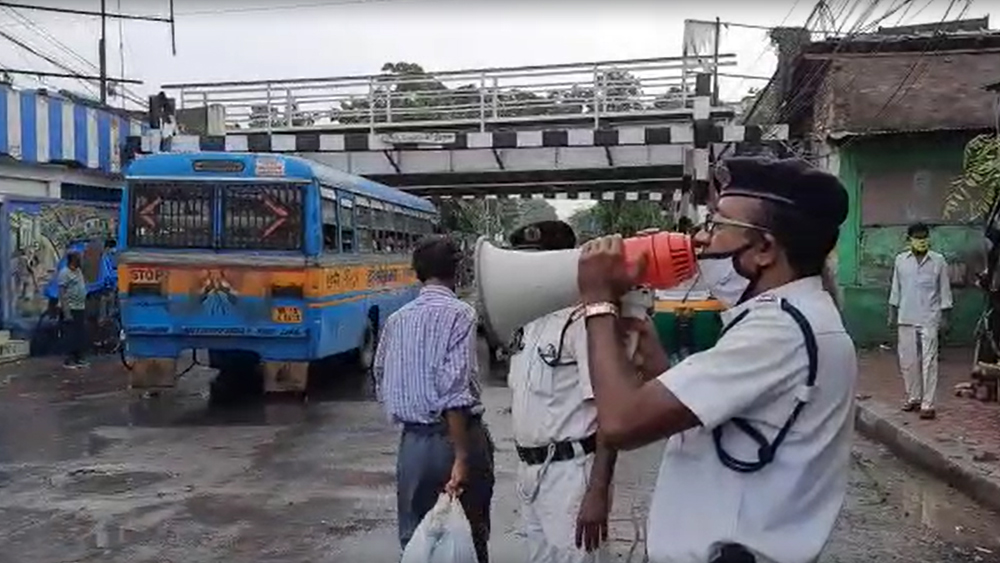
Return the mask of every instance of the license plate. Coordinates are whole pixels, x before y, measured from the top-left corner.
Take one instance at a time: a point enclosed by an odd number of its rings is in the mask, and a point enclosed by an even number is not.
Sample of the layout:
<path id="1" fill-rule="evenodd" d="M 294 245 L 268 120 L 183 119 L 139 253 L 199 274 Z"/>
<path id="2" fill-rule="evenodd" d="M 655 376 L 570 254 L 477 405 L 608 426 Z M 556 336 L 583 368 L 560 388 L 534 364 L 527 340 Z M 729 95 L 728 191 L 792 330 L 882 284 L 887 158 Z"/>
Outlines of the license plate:
<path id="1" fill-rule="evenodd" d="M 162 272 L 153 268 L 133 268 L 129 270 L 131 283 L 138 284 L 158 284 L 161 280 Z"/>
<path id="2" fill-rule="evenodd" d="M 294 323 L 298 323 L 302 322 L 302 313 L 300 307 L 284 306 L 280 306 L 272 309 L 272 318 L 274 322 L 287 324 Z"/>

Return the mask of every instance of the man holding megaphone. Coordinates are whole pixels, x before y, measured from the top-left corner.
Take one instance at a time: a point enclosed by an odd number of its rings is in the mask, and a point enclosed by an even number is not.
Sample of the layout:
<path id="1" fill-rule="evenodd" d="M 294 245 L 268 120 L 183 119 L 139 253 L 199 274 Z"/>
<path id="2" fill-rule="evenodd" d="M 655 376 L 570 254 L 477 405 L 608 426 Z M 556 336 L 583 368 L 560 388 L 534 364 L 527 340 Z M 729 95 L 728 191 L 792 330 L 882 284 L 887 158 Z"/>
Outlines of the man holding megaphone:
<path id="1" fill-rule="evenodd" d="M 668 438 L 649 513 L 647 549 L 652 563 L 723 563 L 742 562 L 806 563 L 816 561 L 832 530 L 845 496 L 851 443 L 854 387 L 857 371 L 856 351 L 830 294 L 825 290 L 820 274 L 847 215 L 848 195 L 837 179 L 800 161 L 733 157 L 717 173 L 720 186 L 714 209 L 694 237 L 700 278 L 729 309 L 723 313 L 724 331 L 714 348 L 692 355 L 648 382 L 639 381 L 619 336 L 618 304 L 651 264 L 646 254 L 636 260 L 618 235 L 597 239 L 585 245 L 578 261 L 578 287 L 588 334 L 588 358 L 601 438 L 611 447 L 627 450 Z"/>

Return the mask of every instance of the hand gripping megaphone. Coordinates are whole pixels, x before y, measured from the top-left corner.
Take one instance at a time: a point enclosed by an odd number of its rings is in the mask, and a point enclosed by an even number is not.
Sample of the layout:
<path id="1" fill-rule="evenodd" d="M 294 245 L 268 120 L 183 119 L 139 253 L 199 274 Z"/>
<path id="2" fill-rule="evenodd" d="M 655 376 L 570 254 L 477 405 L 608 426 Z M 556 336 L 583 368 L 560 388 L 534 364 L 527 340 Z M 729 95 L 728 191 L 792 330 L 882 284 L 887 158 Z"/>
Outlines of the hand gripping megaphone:
<path id="1" fill-rule="evenodd" d="M 576 304 L 579 300 L 577 280 L 578 263 L 581 249 L 550 251 L 523 251 L 502 249 L 495 246 L 482 236 L 477 242 L 474 255 L 478 308 L 487 332 L 497 343 L 506 344 L 518 328 L 544 315 Z M 627 262 L 635 263 L 644 253 L 647 257 L 647 267 L 639 284 L 656 289 L 671 288 L 693 277 L 696 271 L 696 261 L 690 236 L 681 233 L 660 232 L 652 234 L 624 239 L 624 254 Z"/>

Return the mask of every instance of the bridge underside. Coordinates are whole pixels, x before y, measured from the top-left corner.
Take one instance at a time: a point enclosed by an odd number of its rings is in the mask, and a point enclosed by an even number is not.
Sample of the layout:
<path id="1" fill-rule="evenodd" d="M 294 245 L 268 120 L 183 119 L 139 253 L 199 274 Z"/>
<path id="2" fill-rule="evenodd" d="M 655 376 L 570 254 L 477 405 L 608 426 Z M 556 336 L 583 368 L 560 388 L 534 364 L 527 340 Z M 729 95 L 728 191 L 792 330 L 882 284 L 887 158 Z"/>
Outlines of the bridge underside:
<path id="1" fill-rule="evenodd" d="M 685 176 L 683 165 L 661 165 L 610 169 L 602 168 L 563 170 L 542 170 L 416 175 L 373 175 L 371 179 L 426 197 L 435 198 L 467 198 L 526 197 L 560 199 L 603 199 L 654 200 L 669 199 L 671 192 L 691 185 L 691 180 Z"/>
<path id="2" fill-rule="evenodd" d="M 344 171 L 428 197 L 536 197 L 582 199 L 668 199 L 674 190 L 704 187 L 708 181 L 708 171 L 714 156 L 733 143 L 757 144 L 787 139 L 787 127 L 777 126 L 766 128 L 717 123 L 705 119 L 693 122 L 604 129 L 572 129 L 537 131 L 454 133 L 445 142 L 389 144 L 378 134 L 331 134 L 317 133 L 229 134 L 219 137 L 179 135 L 170 139 L 165 148 L 153 137 L 132 140 L 137 152 L 180 151 L 216 151 L 293 153 Z"/>

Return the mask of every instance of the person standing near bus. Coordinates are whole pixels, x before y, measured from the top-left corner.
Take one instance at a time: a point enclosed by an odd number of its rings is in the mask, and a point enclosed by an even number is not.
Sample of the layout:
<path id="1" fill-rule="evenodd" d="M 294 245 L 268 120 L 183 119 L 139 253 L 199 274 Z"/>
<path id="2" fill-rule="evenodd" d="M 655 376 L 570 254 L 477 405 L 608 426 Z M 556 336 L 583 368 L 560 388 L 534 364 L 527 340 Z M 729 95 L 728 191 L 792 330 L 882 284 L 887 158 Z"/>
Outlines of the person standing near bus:
<path id="1" fill-rule="evenodd" d="M 86 282 L 82 272 L 80 254 L 71 251 L 67 256 L 66 266 L 59 272 L 58 279 L 60 302 L 64 316 L 63 344 L 69 352 L 63 366 L 70 369 L 84 368 L 90 365 L 84 360 L 87 338 L 85 315 L 87 291 Z"/>
<path id="2" fill-rule="evenodd" d="M 383 328 L 373 366 L 377 394 L 391 421 L 403 426 L 397 461 L 397 510 L 400 544 L 404 550 L 416 528 L 443 491 L 459 497 L 471 525 L 479 563 L 488 563 L 488 541 L 490 530 L 490 508 L 494 487 L 493 442 L 482 419 L 483 409 L 477 377 L 477 326 L 475 309 L 455 296 L 455 284 L 461 255 L 457 244 L 444 236 L 431 236 L 420 241 L 413 253 L 413 267 L 422 286 L 419 296 L 388 317 Z"/>
<path id="3" fill-rule="evenodd" d="M 905 386 L 906 399 L 902 408 L 906 412 L 919 410 L 921 419 L 935 419 L 934 403 L 938 377 L 938 334 L 948 330 L 948 315 L 953 305 L 947 262 L 941 254 L 929 249 L 929 228 L 920 222 L 908 227 L 909 248 L 895 257 L 889 301 L 889 326 L 897 325 L 899 362 Z"/>

